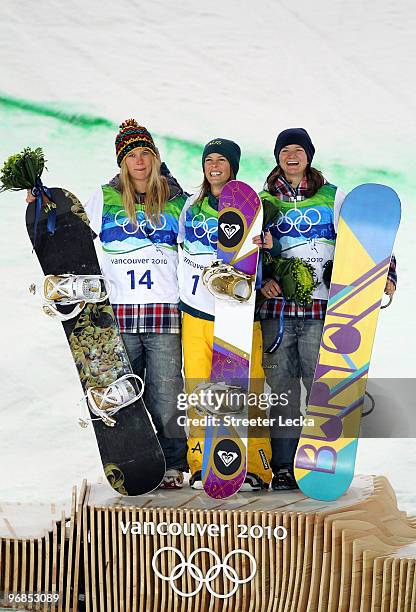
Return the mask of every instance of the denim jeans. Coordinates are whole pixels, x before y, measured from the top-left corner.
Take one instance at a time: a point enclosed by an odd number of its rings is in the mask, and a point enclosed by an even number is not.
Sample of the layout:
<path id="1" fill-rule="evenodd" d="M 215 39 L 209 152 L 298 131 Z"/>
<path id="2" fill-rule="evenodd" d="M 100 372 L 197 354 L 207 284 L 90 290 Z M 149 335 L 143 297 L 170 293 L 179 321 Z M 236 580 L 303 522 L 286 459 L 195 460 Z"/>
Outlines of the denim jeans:
<path id="1" fill-rule="evenodd" d="M 263 366 L 267 382 L 271 388 L 271 392 L 276 394 L 287 393 L 288 402 L 286 406 L 275 405 L 270 408 L 270 419 L 292 419 L 301 417 L 301 380 L 306 390 L 306 403 L 308 400 L 315 370 L 323 327 L 323 320 L 316 320 L 296 318 L 285 318 L 285 329 L 282 342 L 279 348 L 273 354 L 263 353 Z M 293 462 L 301 429 L 300 427 L 284 428 L 276 424 L 270 429 L 271 437 L 272 455 L 271 466 L 274 473 L 278 471 L 279 467 L 288 466 L 293 467 Z M 271 345 L 276 336 L 278 325 L 278 319 L 261 320 L 263 336 L 263 345 L 265 349 Z"/>
<path id="2" fill-rule="evenodd" d="M 134 373 L 141 377 L 145 384 L 144 401 L 156 428 L 158 438 L 165 456 L 166 467 L 187 471 L 187 443 L 184 428 L 178 425 L 177 420 L 181 413 L 177 407 L 177 399 L 179 394 L 183 392 L 181 338 L 181 334 L 157 333 L 122 333 L 123 339 Z"/>

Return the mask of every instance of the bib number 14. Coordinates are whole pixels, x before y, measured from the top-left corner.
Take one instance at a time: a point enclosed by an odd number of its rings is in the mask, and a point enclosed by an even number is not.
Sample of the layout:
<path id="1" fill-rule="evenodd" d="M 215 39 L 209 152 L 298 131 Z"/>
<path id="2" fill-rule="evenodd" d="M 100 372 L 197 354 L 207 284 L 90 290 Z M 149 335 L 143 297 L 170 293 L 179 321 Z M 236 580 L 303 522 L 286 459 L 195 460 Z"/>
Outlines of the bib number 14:
<path id="1" fill-rule="evenodd" d="M 151 288 L 154 283 L 151 279 L 151 270 L 146 270 L 138 281 L 134 270 L 127 271 L 127 275 L 130 276 L 130 286 L 131 290 L 135 290 L 136 286 L 143 285 L 147 287 L 147 289 L 151 289 Z"/>

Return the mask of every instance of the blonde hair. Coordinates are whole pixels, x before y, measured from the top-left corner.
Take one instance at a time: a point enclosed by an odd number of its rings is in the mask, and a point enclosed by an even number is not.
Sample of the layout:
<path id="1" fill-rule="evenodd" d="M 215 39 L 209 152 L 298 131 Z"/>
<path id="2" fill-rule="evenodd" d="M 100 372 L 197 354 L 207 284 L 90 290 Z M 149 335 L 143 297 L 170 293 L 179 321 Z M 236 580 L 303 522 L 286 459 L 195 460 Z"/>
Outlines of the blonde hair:
<path id="1" fill-rule="evenodd" d="M 169 197 L 170 191 L 166 178 L 160 174 L 160 170 L 161 162 L 159 152 L 156 157 L 152 151 L 151 160 L 151 172 L 147 182 L 146 192 L 144 201 L 145 213 L 147 219 L 153 223 L 159 223 L 161 214 Z M 137 202 L 134 184 L 129 174 L 124 158 L 120 167 L 120 182 L 123 205 L 128 217 L 133 225 L 137 226 L 136 206 Z"/>

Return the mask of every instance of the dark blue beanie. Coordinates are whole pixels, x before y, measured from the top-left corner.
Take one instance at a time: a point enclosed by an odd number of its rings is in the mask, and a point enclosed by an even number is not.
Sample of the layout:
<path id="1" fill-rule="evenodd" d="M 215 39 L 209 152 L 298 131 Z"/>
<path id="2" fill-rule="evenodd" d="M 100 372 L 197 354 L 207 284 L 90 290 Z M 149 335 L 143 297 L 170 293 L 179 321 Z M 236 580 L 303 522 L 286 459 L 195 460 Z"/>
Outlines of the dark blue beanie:
<path id="1" fill-rule="evenodd" d="M 211 153 L 218 153 L 224 156 L 229 162 L 235 178 L 238 172 L 241 153 L 239 145 L 232 141 L 222 138 L 214 138 L 204 148 L 202 156 L 202 166 L 204 166 L 205 158 Z"/>
<path id="2" fill-rule="evenodd" d="M 315 152 L 315 148 L 307 131 L 303 128 L 289 128 L 280 133 L 277 138 L 274 150 L 274 155 L 278 166 L 279 164 L 279 155 L 281 150 L 288 145 L 300 145 L 305 151 L 309 165 L 311 164 Z"/>

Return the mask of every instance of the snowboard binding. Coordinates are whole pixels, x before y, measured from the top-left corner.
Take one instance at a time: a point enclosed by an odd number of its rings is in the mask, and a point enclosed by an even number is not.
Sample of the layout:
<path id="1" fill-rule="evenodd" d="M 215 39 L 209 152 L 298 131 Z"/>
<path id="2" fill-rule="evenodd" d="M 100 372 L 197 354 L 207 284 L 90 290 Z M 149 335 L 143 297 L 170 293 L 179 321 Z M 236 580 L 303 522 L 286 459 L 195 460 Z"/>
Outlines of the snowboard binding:
<path id="1" fill-rule="evenodd" d="M 214 261 L 211 265 L 205 268 L 202 275 L 202 280 L 204 284 L 215 297 L 222 299 L 227 299 L 231 298 L 239 302 L 245 302 L 250 299 L 252 292 L 252 283 L 253 279 L 251 275 L 244 273 L 225 263 L 220 259 Z"/>
<path id="2" fill-rule="evenodd" d="M 242 387 L 229 385 L 224 382 L 202 382 L 195 387 L 192 393 L 198 396 L 200 401 L 193 406 L 198 414 L 202 416 L 209 415 L 218 416 L 222 416 L 234 414 L 242 414 L 247 405 L 246 391 Z"/>
<path id="3" fill-rule="evenodd" d="M 70 320 L 79 314 L 83 309 L 87 303 L 97 303 L 105 301 L 109 296 L 111 288 L 110 284 L 100 275 L 77 275 L 65 274 L 63 275 L 47 275 L 44 280 L 43 289 L 43 295 L 44 303 L 42 307 L 45 314 L 54 318 L 64 321 Z M 64 313 L 57 308 L 59 306 L 68 306 L 73 304 L 74 308 L 70 312 Z"/>
<path id="4" fill-rule="evenodd" d="M 107 387 L 92 387 L 88 388 L 86 398 L 88 406 L 91 412 L 104 422 L 105 425 L 113 428 L 117 420 L 111 417 L 122 409 L 133 403 L 142 397 L 144 390 L 144 384 L 142 379 L 138 376 L 134 374 L 126 374 L 115 381 Z M 82 428 L 87 426 L 87 420 L 80 418 L 79 421 Z"/>

